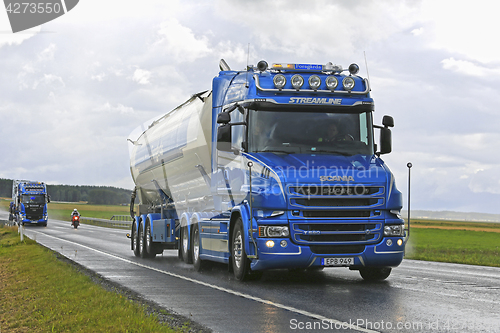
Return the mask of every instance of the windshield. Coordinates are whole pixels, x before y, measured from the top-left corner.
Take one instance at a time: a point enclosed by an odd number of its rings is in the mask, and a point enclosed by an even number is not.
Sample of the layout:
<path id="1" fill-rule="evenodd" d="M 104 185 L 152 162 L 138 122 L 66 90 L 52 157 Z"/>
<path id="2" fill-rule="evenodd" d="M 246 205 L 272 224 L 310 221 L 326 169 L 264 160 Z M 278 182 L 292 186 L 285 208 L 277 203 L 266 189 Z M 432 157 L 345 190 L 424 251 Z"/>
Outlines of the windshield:
<path id="1" fill-rule="evenodd" d="M 251 152 L 302 153 L 315 153 L 349 155 L 354 155 L 358 154 L 369 155 L 373 154 L 372 127 L 371 112 L 359 113 L 292 112 L 278 111 L 249 110 L 248 149 Z"/>
<path id="2" fill-rule="evenodd" d="M 27 203 L 34 204 L 44 204 L 45 202 L 45 195 L 41 195 L 40 194 L 36 195 L 22 195 L 22 203 L 27 204 Z"/>

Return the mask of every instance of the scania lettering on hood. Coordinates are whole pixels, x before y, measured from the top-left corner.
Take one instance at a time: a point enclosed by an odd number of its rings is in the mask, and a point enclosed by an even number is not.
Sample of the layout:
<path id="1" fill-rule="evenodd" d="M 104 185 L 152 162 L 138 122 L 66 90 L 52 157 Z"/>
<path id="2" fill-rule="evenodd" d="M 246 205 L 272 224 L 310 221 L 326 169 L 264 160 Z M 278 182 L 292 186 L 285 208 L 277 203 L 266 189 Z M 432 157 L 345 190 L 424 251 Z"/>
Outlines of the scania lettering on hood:
<path id="1" fill-rule="evenodd" d="M 404 222 L 399 215 L 402 205 L 402 194 L 396 187 L 393 175 L 380 156 L 392 151 L 391 137 L 392 117 L 382 116 L 382 125 L 373 125 L 374 104 L 368 80 L 358 75 L 359 65 L 351 64 L 347 69 L 335 64 L 277 63 L 270 66 L 264 60 L 241 71 L 233 70 L 221 59 L 219 74 L 213 80 L 211 89 L 194 95 L 183 104 L 159 117 L 154 122 L 141 125 L 130 136 L 130 167 L 135 186 L 130 208 L 133 222 L 130 234 L 130 246 L 136 256 L 152 258 L 166 249 L 177 249 L 182 260 L 193 264 L 196 270 L 202 270 L 207 260 L 229 264 L 237 280 L 257 277 L 268 269 L 287 268 L 320 269 L 327 267 L 344 267 L 359 271 L 363 279 L 380 280 L 388 277 L 392 268 L 401 264 L 407 239 Z M 134 204 L 137 196 L 140 203 L 137 211 Z"/>
<path id="2" fill-rule="evenodd" d="M 321 182 L 330 181 L 343 181 L 345 182 L 354 181 L 354 177 L 352 176 L 321 176 L 320 179 Z"/>

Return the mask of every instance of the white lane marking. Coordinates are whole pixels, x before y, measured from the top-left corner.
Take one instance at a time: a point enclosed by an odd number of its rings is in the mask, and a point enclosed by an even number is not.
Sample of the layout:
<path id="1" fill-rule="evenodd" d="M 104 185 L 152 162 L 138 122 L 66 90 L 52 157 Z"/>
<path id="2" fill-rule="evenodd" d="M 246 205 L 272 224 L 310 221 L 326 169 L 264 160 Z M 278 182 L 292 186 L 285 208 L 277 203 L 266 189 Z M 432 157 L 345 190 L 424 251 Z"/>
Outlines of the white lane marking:
<path id="1" fill-rule="evenodd" d="M 174 277 L 224 292 L 269 305 L 316 319 L 322 321 L 331 323 L 338 327 L 345 329 L 351 329 L 368 333 L 380 333 L 380 332 L 364 328 L 351 323 L 345 322 L 339 320 L 327 318 L 327 317 L 302 310 L 282 304 L 267 300 L 247 294 L 239 292 L 229 289 L 214 285 L 187 277 L 148 266 L 108 253 L 71 241 L 36 231 L 33 232 L 38 233 L 43 235 L 80 246 L 99 253 L 122 261 L 131 264 L 148 269 Z M 64 254 L 63 255 L 70 259 L 72 259 Z"/>

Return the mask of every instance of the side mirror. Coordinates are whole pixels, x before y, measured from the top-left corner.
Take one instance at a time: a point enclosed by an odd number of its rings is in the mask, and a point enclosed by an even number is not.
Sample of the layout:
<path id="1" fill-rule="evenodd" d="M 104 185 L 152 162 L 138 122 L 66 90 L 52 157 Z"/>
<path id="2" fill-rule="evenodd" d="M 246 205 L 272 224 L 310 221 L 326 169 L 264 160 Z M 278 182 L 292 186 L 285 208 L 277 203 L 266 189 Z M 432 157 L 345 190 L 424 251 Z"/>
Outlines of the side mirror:
<path id="1" fill-rule="evenodd" d="M 227 124 L 227 123 L 217 128 L 217 149 L 223 151 L 232 151 L 231 144 L 231 126 L 231 125 Z M 222 112 L 219 116 L 223 114 Z"/>
<path id="2" fill-rule="evenodd" d="M 47 198 L 47 203 L 50 203 L 50 195 L 48 195 Z"/>
<path id="3" fill-rule="evenodd" d="M 390 129 L 386 127 L 380 129 L 380 154 L 386 154 L 391 152 L 392 150 L 392 134 Z"/>
<path id="4" fill-rule="evenodd" d="M 394 121 L 392 117 L 387 115 L 384 115 L 382 122 L 382 123 L 384 126 L 385 127 L 394 127 Z"/>
<path id="5" fill-rule="evenodd" d="M 228 124 L 231 120 L 230 114 L 227 112 L 222 112 L 218 114 L 217 119 L 217 123 L 220 124 Z"/>

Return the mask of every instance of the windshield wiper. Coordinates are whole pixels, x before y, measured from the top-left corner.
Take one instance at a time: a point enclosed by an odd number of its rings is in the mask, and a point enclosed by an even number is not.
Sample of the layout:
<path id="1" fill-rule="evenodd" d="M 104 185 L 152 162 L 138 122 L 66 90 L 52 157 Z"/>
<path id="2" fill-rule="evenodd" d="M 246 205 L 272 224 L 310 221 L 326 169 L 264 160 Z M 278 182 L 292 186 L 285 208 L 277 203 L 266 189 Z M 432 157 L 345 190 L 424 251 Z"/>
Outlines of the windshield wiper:
<path id="1" fill-rule="evenodd" d="M 345 156 L 349 156 L 354 155 L 349 152 L 344 152 L 335 150 L 323 149 L 311 149 L 312 154 L 313 153 L 318 153 L 316 152 L 323 153 L 329 153 L 341 155 Z"/>
<path id="2" fill-rule="evenodd" d="M 293 153 L 293 151 L 289 151 L 273 149 L 266 149 L 264 150 L 258 150 L 255 152 L 275 152 L 288 154 Z"/>

